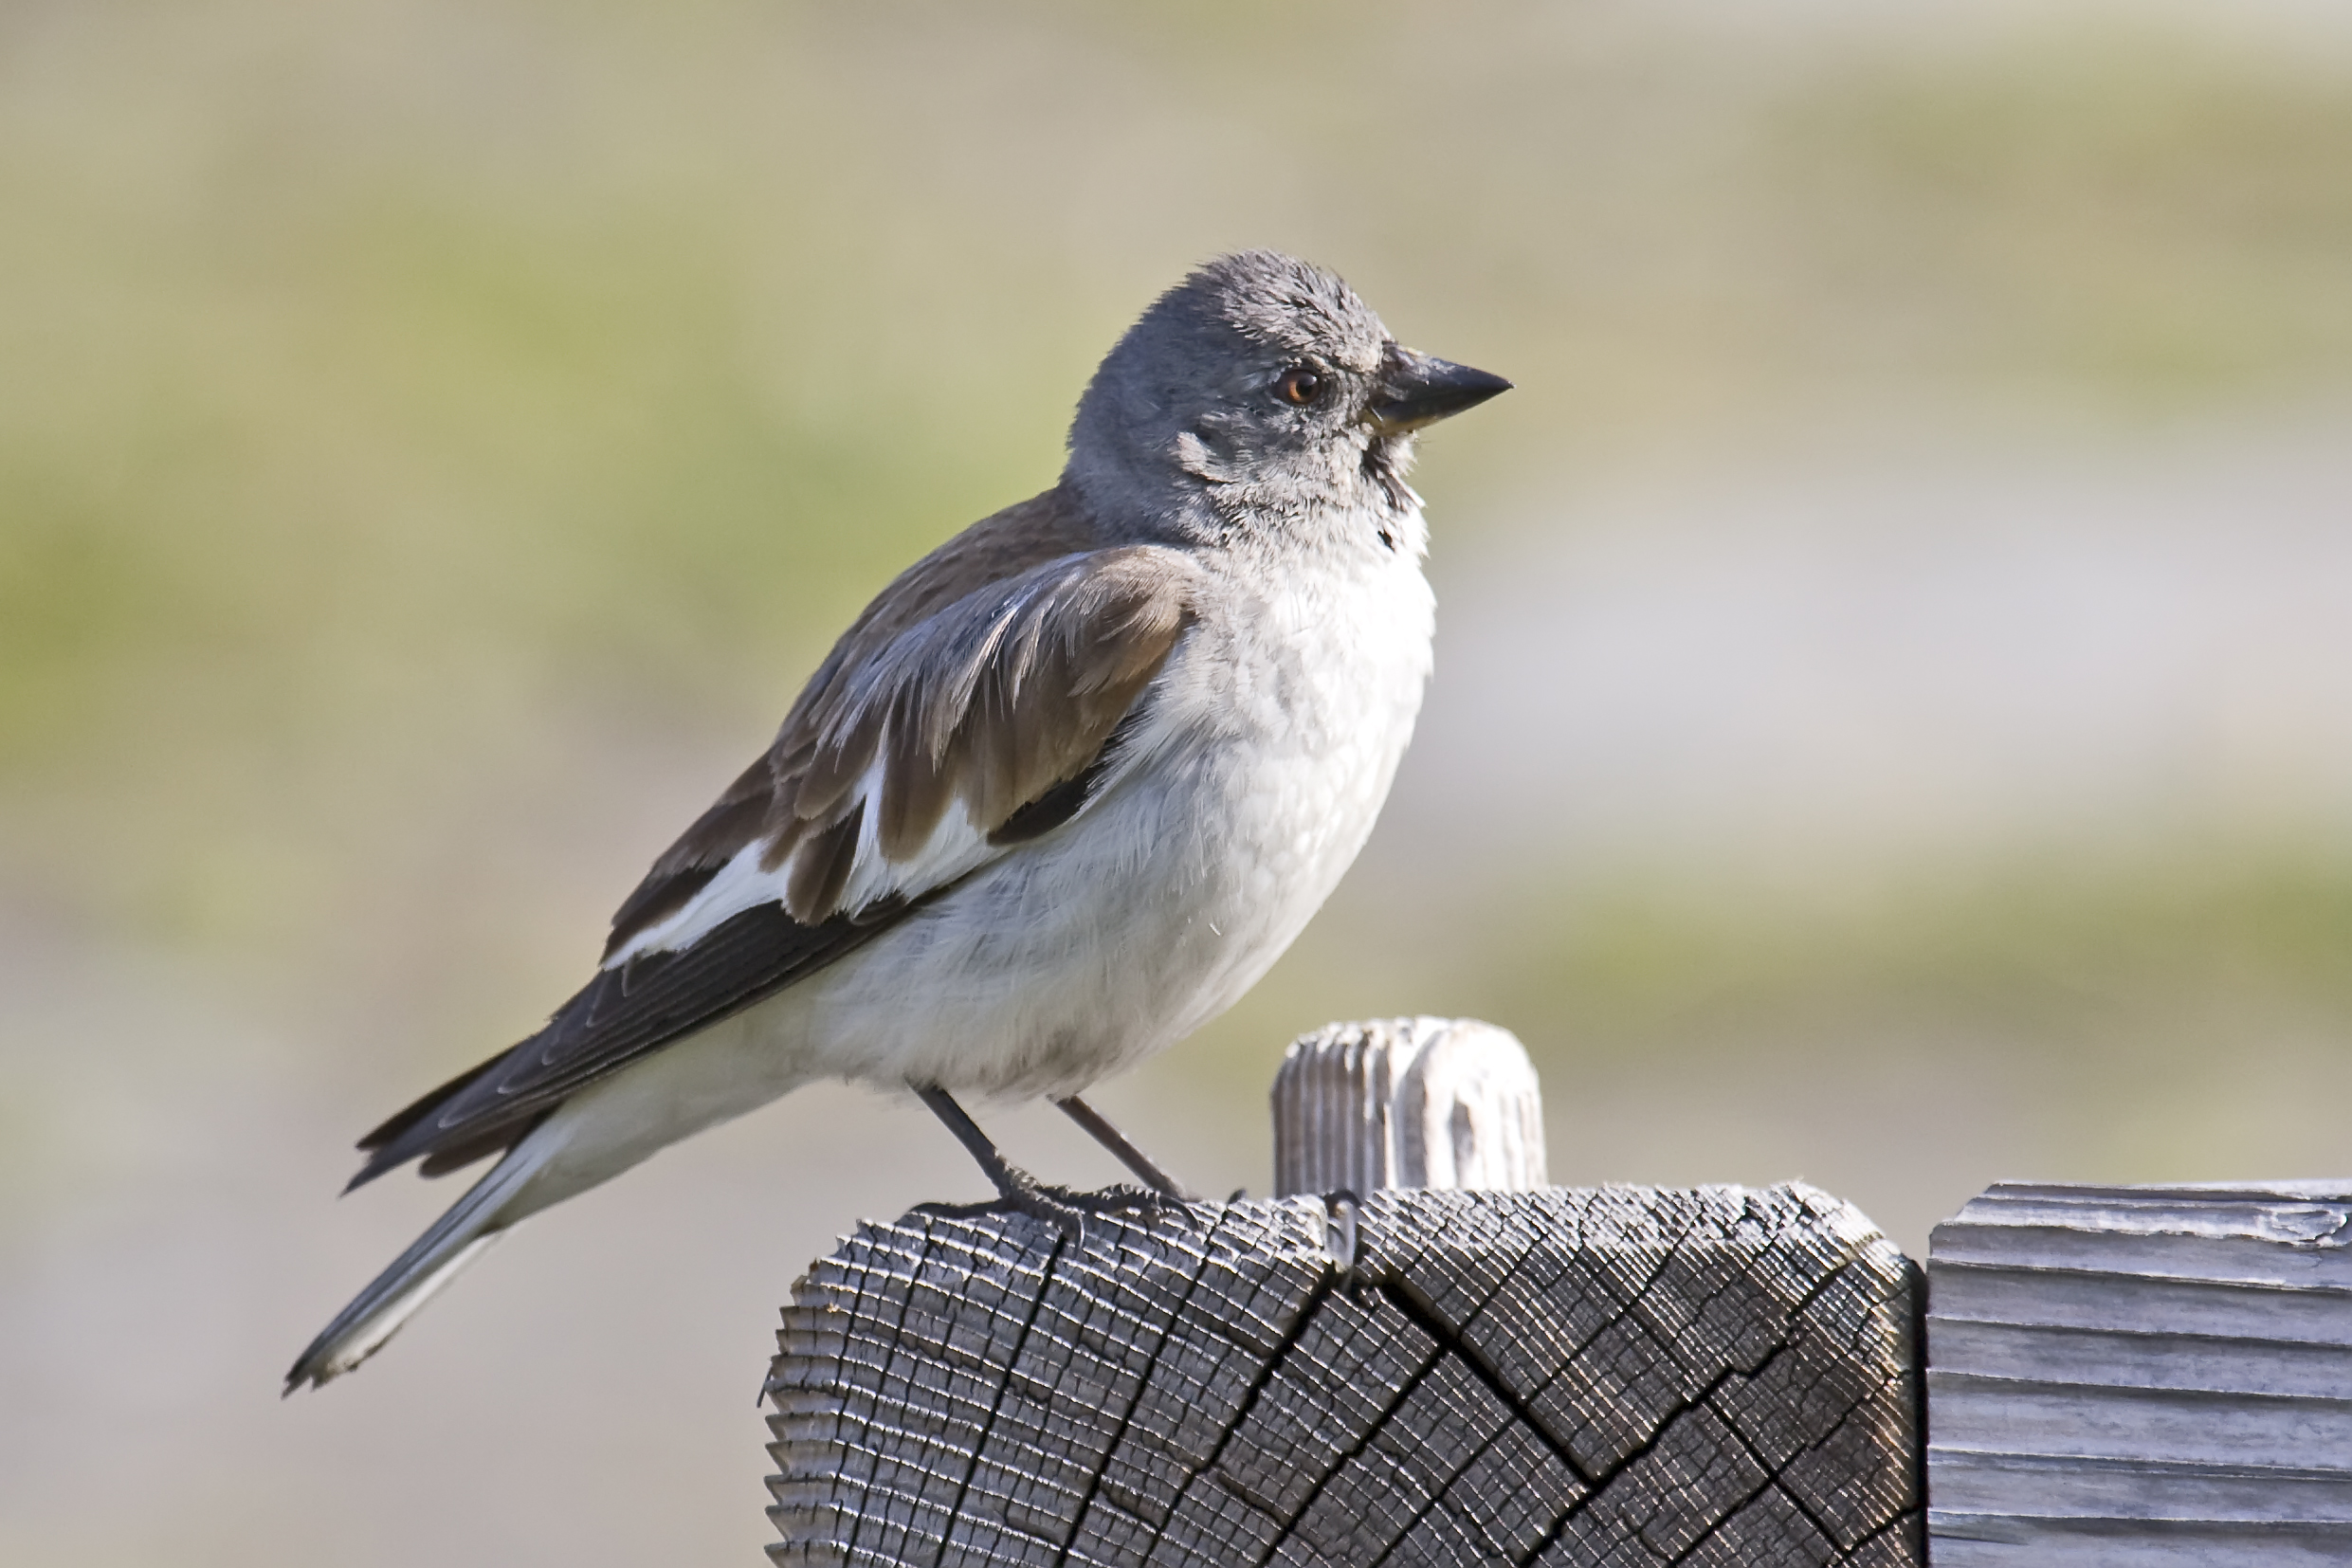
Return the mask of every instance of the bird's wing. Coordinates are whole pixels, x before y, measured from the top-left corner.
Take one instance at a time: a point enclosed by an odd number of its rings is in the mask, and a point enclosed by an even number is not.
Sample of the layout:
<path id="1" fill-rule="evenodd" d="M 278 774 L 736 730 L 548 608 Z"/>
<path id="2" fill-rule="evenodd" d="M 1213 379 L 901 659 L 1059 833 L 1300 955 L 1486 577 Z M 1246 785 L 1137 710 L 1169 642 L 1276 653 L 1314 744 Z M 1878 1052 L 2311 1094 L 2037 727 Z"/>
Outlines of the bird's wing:
<path id="1" fill-rule="evenodd" d="M 1118 774 L 1117 733 L 1191 622 L 1194 572 L 1187 556 L 1150 545 L 1068 551 L 1024 562 L 1018 549 L 978 552 L 987 562 L 1018 568 L 973 586 L 974 566 L 956 572 L 952 553 L 990 526 L 983 523 L 893 583 L 844 638 L 796 703 L 774 746 L 659 861 L 617 914 L 602 969 L 539 1032 L 409 1106 L 360 1142 L 369 1157 L 353 1186 L 415 1158 L 436 1175 L 507 1147 L 567 1096 L 655 1049 L 767 996 L 846 955 L 979 868 L 1073 816 Z"/>

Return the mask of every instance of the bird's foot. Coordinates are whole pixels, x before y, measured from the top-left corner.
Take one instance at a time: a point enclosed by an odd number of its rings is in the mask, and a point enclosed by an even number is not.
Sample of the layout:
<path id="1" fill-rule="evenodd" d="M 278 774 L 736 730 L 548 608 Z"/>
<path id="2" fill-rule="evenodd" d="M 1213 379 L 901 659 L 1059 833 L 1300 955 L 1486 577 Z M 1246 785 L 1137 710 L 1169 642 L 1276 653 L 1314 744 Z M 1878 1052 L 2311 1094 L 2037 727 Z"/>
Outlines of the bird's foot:
<path id="1" fill-rule="evenodd" d="M 1089 1216 L 1143 1215 L 1186 1207 L 1185 1200 L 1125 1182 L 1097 1191 L 1083 1191 L 1030 1180 L 1016 1182 L 992 1202 L 977 1204 L 927 1203 L 917 1206 L 918 1212 L 963 1217 L 1008 1211 L 1024 1213 L 1052 1226 L 1072 1242 L 1084 1240 L 1085 1223 Z M 1025 1178 L 1028 1174 L 1012 1167 L 1014 1176 Z"/>
<path id="2" fill-rule="evenodd" d="M 1095 1108 L 1076 1095 L 1055 1097 L 1052 1102 L 1131 1171 L 1149 1188 L 1179 1202 L 1195 1201 L 1195 1196 L 1154 1161 Z"/>
<path id="3" fill-rule="evenodd" d="M 1001 1204 L 1056 1226 L 1073 1242 L 1083 1239 L 1085 1220 L 1089 1216 L 1141 1214 L 1184 1208 L 1186 1200 L 1134 1184 L 1121 1183 L 1096 1191 L 1083 1191 L 1042 1183 L 1014 1168 L 1014 1175 L 1022 1179 L 1000 1196 Z"/>
<path id="4" fill-rule="evenodd" d="M 1184 1206 L 1191 1197 L 1139 1155 L 1130 1162 L 1159 1190 L 1124 1184 L 1087 1194 L 1042 1184 L 1033 1176 L 1010 1162 L 947 1091 L 933 1084 L 909 1085 L 965 1146 L 1000 1194 L 997 1203 L 971 1208 L 941 1205 L 921 1206 L 929 1212 L 962 1215 L 992 1209 L 1009 1209 L 1049 1223 L 1073 1242 L 1083 1239 L 1085 1215 Z M 1073 1098 L 1056 1102 L 1093 1132 L 1109 1124 Z"/>
<path id="5" fill-rule="evenodd" d="M 1012 1180 L 1000 1183 L 1000 1203 L 1015 1211 L 1028 1214 L 1060 1230 L 1067 1239 L 1075 1243 L 1083 1240 L 1085 1207 L 1066 1190 L 1047 1187 L 1017 1167 L 1007 1167 Z"/>
<path id="6" fill-rule="evenodd" d="M 1119 1183 L 1100 1190 L 1081 1191 L 1059 1187 L 1041 1187 L 1041 1191 L 1081 1212 L 1091 1214 L 1133 1213 L 1183 1209 L 1193 1200 L 1131 1183 Z"/>

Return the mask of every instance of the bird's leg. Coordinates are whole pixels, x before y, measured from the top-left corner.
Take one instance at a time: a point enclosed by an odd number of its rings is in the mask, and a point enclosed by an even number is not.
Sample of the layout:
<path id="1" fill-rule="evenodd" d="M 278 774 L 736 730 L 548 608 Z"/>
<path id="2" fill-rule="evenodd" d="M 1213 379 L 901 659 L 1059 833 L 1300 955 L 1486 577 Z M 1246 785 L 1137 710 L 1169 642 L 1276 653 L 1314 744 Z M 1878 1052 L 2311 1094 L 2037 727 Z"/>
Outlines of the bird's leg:
<path id="1" fill-rule="evenodd" d="M 1196 1197 L 1153 1161 L 1103 1115 L 1075 1095 L 1054 1098 L 1052 1102 L 1149 1187 L 1164 1196 L 1182 1202 L 1197 1201 Z"/>
<path id="2" fill-rule="evenodd" d="M 1011 1163 L 948 1091 L 937 1085 L 909 1084 L 910 1087 L 956 1137 L 996 1187 L 1002 1198 L 1020 1211 L 1056 1226 L 1073 1240 L 1080 1236 L 1082 1224 L 1081 1211 L 1048 1194 L 1033 1176 Z"/>

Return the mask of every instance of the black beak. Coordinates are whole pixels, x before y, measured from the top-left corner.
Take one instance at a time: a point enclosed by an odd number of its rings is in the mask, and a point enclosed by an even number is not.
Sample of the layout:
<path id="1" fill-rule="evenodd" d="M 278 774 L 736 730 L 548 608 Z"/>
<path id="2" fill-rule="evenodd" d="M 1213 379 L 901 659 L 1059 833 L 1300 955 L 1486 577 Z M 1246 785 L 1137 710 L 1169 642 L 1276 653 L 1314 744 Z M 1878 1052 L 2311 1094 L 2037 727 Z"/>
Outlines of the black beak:
<path id="1" fill-rule="evenodd" d="M 1388 352 L 1380 391 L 1366 410 L 1367 420 L 1383 435 L 1403 434 L 1466 410 L 1513 387 L 1510 381 L 1488 373 L 1393 345 Z"/>

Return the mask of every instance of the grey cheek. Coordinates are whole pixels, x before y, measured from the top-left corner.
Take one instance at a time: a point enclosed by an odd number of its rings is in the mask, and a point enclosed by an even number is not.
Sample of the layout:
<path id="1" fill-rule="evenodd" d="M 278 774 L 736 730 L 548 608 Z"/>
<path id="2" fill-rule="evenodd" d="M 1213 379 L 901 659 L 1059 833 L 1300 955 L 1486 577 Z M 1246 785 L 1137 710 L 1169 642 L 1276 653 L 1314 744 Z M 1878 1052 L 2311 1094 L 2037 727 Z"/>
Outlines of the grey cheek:
<path id="1" fill-rule="evenodd" d="M 1178 434 L 1175 443 L 1176 463 L 1184 471 L 1212 482 L 1226 482 L 1234 477 L 1225 458 L 1195 431 L 1188 430 Z"/>

